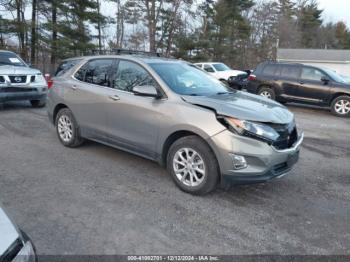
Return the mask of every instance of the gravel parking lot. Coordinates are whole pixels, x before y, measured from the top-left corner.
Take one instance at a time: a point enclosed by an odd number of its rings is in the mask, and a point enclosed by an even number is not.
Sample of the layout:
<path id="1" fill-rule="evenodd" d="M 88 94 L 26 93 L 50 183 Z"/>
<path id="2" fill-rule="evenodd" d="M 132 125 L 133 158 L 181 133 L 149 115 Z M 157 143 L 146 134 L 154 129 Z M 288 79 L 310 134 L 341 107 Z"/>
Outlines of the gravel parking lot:
<path id="1" fill-rule="evenodd" d="M 204 197 L 196 197 L 181 192 L 164 170 L 155 163 L 106 146 L 90 142 L 77 149 L 64 148 L 58 141 L 55 131 L 48 120 L 45 109 L 33 109 L 25 103 L 9 103 L 0 107 L 0 200 L 16 221 L 33 239 L 39 254 L 238 254 L 350 254 L 350 131 L 350 120 L 333 117 L 328 111 L 296 106 L 288 106 L 294 112 L 300 129 L 304 131 L 306 136 L 298 165 L 287 177 L 264 184 L 234 187 L 227 191 L 219 189 Z"/>

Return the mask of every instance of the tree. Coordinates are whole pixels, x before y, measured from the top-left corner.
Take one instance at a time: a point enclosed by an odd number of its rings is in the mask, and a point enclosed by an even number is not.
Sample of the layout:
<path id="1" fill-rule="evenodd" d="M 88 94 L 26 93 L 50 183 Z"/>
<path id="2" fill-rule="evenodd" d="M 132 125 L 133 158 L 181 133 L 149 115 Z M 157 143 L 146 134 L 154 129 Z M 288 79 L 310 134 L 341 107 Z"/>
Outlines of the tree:
<path id="1" fill-rule="evenodd" d="M 310 0 L 305 0 L 300 2 L 298 13 L 298 24 L 301 34 L 301 43 L 304 48 L 315 48 L 318 44 L 316 40 L 320 28 L 322 24 L 322 19 L 321 17 L 323 10 L 318 8 L 318 3 L 314 0 L 308 1 Z"/>
<path id="2" fill-rule="evenodd" d="M 32 64 L 36 64 L 36 60 L 35 62 L 36 56 L 36 49 L 37 37 L 36 26 L 37 8 L 37 0 L 32 0 L 32 12 L 31 31 L 31 58 L 30 60 Z"/>
<path id="3" fill-rule="evenodd" d="M 296 16 L 297 10 L 295 2 L 288 0 L 278 0 L 277 5 L 278 20 L 277 29 L 278 38 L 280 47 L 289 48 L 294 48 L 298 46 L 300 41 L 300 32 L 297 23 Z"/>

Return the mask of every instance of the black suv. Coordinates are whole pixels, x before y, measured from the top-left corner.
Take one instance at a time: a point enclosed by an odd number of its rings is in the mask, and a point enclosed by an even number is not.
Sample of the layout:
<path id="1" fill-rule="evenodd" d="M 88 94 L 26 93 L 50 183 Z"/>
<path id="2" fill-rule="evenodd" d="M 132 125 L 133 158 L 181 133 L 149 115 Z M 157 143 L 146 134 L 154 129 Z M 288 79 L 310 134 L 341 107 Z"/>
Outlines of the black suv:
<path id="1" fill-rule="evenodd" d="M 266 62 L 258 65 L 253 75 L 250 75 L 248 79 L 247 91 L 256 94 L 284 103 L 289 102 L 295 102 L 326 107 L 330 107 L 332 112 L 337 116 L 350 117 L 350 83 L 335 72 L 329 69 L 299 64 L 295 64 L 272 62 Z"/>

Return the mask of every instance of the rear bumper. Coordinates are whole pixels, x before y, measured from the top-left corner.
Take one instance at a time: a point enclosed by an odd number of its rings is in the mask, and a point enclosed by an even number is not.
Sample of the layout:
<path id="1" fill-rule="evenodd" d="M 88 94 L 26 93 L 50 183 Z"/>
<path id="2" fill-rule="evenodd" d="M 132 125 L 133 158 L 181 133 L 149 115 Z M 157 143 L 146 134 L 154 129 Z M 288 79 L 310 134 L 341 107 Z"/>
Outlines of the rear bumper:
<path id="1" fill-rule="evenodd" d="M 300 149 L 303 139 L 303 134 L 299 136 L 298 140 L 291 148 L 283 150 L 278 150 L 264 142 L 259 141 L 251 138 L 236 135 L 227 130 L 226 130 L 210 139 L 219 163 L 220 169 L 222 176 L 221 182 L 223 186 L 230 184 L 248 184 L 265 182 L 272 179 L 281 177 L 287 174 L 298 161 L 299 157 Z M 233 155 L 243 156 L 247 163 L 247 167 L 237 170 L 234 168 Z"/>

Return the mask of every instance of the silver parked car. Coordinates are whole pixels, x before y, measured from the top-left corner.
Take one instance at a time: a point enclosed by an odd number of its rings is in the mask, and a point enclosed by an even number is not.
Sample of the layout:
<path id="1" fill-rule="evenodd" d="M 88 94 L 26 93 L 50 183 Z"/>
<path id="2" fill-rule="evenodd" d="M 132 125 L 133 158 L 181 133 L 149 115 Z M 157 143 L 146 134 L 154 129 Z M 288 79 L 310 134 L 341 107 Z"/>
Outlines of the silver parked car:
<path id="1" fill-rule="evenodd" d="M 45 106 L 47 95 L 48 87 L 45 78 L 39 70 L 29 67 L 21 58 L 14 53 L 9 51 L 4 51 L 0 50 L 0 102 L 23 100 L 30 100 L 32 107 L 41 107 Z"/>
<path id="2" fill-rule="evenodd" d="M 0 207 L 0 261 L 13 262 L 36 262 L 37 258 L 34 246 L 31 241 L 26 234 L 18 229 L 16 225 L 12 222 L 1 206 Z"/>
<path id="3" fill-rule="evenodd" d="M 48 96 L 48 116 L 55 125 L 59 139 L 64 146 L 77 147 L 86 139 L 97 141 L 157 161 L 166 167 L 177 185 L 184 191 L 195 194 L 205 194 L 214 189 L 218 184 L 263 182 L 286 174 L 298 160 L 299 152 L 303 137 L 297 130 L 293 114 L 279 103 L 254 95 L 237 91 L 231 92 L 219 81 L 213 78 L 195 66 L 183 61 L 147 56 L 117 55 L 119 56 L 96 56 L 70 59 L 63 62 L 59 68 Z"/>

